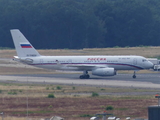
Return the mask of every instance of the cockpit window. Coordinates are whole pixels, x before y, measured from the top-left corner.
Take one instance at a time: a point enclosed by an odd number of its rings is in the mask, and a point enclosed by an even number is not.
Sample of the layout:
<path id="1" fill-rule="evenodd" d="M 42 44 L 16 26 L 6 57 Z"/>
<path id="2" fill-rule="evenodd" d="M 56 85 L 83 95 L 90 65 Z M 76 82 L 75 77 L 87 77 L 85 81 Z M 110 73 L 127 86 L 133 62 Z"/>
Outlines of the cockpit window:
<path id="1" fill-rule="evenodd" d="M 142 59 L 142 62 L 148 61 L 146 59 Z"/>

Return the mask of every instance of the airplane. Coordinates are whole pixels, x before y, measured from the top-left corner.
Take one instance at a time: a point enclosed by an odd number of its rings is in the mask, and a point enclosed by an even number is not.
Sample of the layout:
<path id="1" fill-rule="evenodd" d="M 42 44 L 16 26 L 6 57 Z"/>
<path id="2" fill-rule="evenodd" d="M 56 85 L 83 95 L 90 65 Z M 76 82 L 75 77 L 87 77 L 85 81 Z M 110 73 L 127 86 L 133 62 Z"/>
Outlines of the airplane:
<path id="1" fill-rule="evenodd" d="M 112 76 L 116 75 L 118 70 L 132 70 L 134 71 L 133 76 L 133 78 L 136 78 L 136 71 L 141 70 L 153 68 L 153 63 L 152 63 L 144 57 L 140 56 L 132 55 L 125 56 L 121 55 L 117 56 L 100 56 L 102 55 L 94 56 L 43 56 L 38 53 L 38 52 L 25 37 L 18 29 L 14 29 L 10 30 L 14 45 L 18 56 L 14 56 L 14 60 L 33 66 L 41 68 L 57 70 L 76 71 L 83 71 L 83 75 L 78 76 L 81 79 L 87 79 L 91 78 L 87 71 L 92 71 L 92 75 L 101 76 Z"/>

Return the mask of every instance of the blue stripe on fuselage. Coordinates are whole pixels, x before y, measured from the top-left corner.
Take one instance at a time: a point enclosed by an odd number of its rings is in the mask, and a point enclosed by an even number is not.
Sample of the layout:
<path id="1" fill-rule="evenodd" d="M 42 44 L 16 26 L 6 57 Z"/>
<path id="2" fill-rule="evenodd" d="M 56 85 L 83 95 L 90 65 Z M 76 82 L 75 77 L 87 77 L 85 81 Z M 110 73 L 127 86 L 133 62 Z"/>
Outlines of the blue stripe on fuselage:
<path id="1" fill-rule="evenodd" d="M 70 64 L 79 65 L 84 64 L 85 65 L 89 64 L 89 65 L 93 64 L 91 65 L 115 65 L 120 66 L 120 65 L 124 66 L 128 66 L 138 69 L 142 70 L 140 69 L 145 69 L 139 66 L 129 64 L 117 63 L 61 63 L 59 64 L 66 65 Z M 28 64 L 31 65 L 57 65 L 57 63 L 39 63 L 37 64 Z M 111 67 L 113 66 L 109 66 L 107 67 Z M 73 67 L 74 67 L 74 66 L 73 65 Z M 77 65 L 77 67 L 78 67 L 78 66 Z M 87 67 L 87 66 L 86 65 L 86 67 Z"/>

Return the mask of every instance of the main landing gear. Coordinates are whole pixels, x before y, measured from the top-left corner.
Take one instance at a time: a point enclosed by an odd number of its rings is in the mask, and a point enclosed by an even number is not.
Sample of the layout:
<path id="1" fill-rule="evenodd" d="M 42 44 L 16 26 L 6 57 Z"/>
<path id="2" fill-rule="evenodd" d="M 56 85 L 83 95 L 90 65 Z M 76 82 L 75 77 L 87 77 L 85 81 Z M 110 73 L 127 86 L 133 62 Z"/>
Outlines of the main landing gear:
<path id="1" fill-rule="evenodd" d="M 78 78 L 83 79 L 89 79 L 90 77 L 88 73 L 88 71 L 83 71 L 83 75 L 79 75 L 81 76 Z"/>
<path id="2" fill-rule="evenodd" d="M 135 80 L 136 76 L 136 71 L 134 71 L 133 77 Z"/>

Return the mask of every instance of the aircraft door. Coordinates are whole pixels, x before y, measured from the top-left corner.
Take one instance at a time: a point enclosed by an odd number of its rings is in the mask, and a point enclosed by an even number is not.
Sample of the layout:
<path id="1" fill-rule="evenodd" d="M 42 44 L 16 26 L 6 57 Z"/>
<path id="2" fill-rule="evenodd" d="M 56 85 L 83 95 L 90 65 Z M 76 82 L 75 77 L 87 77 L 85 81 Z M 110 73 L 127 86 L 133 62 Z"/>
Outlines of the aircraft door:
<path id="1" fill-rule="evenodd" d="M 40 64 L 43 64 L 43 59 L 40 59 Z"/>
<path id="2" fill-rule="evenodd" d="M 135 57 L 133 60 L 133 64 L 136 65 L 137 65 L 137 59 Z"/>

